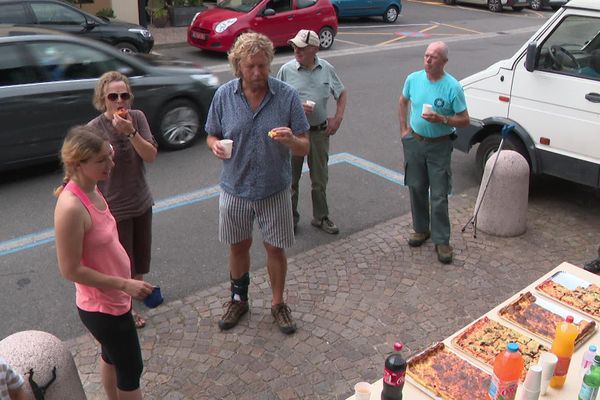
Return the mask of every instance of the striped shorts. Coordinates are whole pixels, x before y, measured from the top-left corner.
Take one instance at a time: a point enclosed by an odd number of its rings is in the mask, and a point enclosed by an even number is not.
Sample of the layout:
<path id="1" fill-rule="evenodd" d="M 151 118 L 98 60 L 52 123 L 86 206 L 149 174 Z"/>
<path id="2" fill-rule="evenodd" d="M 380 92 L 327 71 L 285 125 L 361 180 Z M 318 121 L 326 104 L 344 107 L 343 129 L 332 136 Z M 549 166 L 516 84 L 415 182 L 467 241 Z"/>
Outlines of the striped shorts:
<path id="1" fill-rule="evenodd" d="M 252 238 L 253 224 L 256 217 L 264 242 L 279 248 L 288 248 L 294 244 L 294 237 L 291 201 L 291 190 L 288 188 L 261 200 L 253 201 L 237 197 L 221 190 L 219 201 L 219 241 L 232 245 Z"/>

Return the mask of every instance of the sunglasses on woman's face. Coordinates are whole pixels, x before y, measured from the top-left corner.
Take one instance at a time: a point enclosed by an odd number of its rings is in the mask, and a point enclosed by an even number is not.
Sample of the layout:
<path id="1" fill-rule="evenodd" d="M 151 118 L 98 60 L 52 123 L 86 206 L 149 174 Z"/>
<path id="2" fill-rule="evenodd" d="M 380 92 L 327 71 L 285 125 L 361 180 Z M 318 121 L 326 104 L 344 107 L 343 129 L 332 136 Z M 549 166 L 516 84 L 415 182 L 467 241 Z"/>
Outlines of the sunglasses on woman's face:
<path id="1" fill-rule="evenodd" d="M 130 99 L 131 97 L 130 93 L 126 92 L 122 92 L 124 93 L 110 93 L 106 95 L 107 99 L 114 102 L 115 101 L 120 97 L 122 101 L 126 101 Z"/>

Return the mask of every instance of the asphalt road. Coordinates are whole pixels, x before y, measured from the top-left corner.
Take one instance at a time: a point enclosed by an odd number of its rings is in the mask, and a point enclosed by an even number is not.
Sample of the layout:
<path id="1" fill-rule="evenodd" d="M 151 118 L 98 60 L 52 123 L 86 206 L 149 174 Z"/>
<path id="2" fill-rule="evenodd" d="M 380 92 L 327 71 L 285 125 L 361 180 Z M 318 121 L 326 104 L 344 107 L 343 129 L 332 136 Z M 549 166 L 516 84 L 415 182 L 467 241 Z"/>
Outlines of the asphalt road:
<path id="1" fill-rule="evenodd" d="M 493 14 L 481 8 L 443 6 L 439 4 L 407 1 L 402 15 L 396 24 L 386 25 L 376 20 L 344 21 L 333 50 L 320 54 L 333 63 L 349 91 L 349 101 L 341 131 L 332 139 L 329 196 L 331 217 L 341 228 L 340 236 L 330 236 L 311 227 L 309 181 L 307 176 L 302 180 L 300 207 L 302 216 L 296 245 L 289 251 L 290 256 L 351 234 L 409 211 L 407 191 L 402 185 L 402 158 L 397 119 L 397 101 L 405 75 L 421 67 L 423 52 L 428 41 L 442 39 L 448 41 L 450 48 L 448 71 L 460 79 L 514 53 L 551 13 L 532 12 Z M 84 332 L 74 308 L 74 287 L 58 275 L 52 232 L 53 188 L 61 182 L 62 174 L 54 164 L 3 175 L 0 179 L 0 214 L 3 220 L 0 235 L 0 276 L 2 280 L 0 338 L 20 330 L 37 329 L 53 333 L 64 340 Z M 148 167 L 148 179 L 157 204 L 154 220 L 154 239 L 153 261 L 148 280 L 161 286 L 167 301 L 175 300 L 228 279 L 227 264 L 227 248 L 217 241 L 217 198 L 213 187 L 218 183 L 221 165 L 200 141 L 191 148 L 176 152 L 161 152 L 156 162 Z M 204 63 L 224 81 L 231 79 L 224 55 L 204 54 L 190 47 L 175 46 L 161 49 L 165 53 Z M 456 152 L 453 161 L 454 195 L 478 184 L 473 167 L 474 156 Z M 263 248 L 258 240 L 253 247 L 253 269 L 264 268 Z M 278 51 L 273 70 L 292 57 L 292 53 L 286 49 Z"/>

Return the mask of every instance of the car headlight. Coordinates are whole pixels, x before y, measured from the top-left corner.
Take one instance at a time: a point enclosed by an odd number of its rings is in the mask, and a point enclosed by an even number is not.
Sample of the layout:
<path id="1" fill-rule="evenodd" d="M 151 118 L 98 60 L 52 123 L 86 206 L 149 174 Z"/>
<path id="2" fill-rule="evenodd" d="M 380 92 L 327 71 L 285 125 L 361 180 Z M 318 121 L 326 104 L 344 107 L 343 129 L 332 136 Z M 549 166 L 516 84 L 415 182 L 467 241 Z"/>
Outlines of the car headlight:
<path id="1" fill-rule="evenodd" d="M 215 30 L 217 33 L 221 33 L 227 29 L 229 27 L 234 24 L 237 20 L 237 18 L 232 18 L 225 20 L 218 23 L 215 29 Z"/>
<path id="2" fill-rule="evenodd" d="M 141 34 L 144 38 L 150 39 L 152 38 L 152 34 L 149 30 L 145 29 L 133 28 L 128 29 L 129 32 L 137 33 Z"/>
<path id="3" fill-rule="evenodd" d="M 215 87 L 219 85 L 219 78 L 212 74 L 194 74 L 190 76 L 193 79 L 201 82 L 209 86 Z"/>

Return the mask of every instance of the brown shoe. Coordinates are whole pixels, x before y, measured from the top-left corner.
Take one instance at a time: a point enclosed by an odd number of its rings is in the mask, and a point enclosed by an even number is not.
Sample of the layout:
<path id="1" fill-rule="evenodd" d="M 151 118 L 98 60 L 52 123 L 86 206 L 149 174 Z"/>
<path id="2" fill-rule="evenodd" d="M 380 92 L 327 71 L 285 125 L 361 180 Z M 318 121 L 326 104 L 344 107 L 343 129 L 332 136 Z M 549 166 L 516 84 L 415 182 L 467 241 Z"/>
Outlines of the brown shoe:
<path id="1" fill-rule="evenodd" d="M 291 315 L 291 311 L 289 307 L 284 303 L 280 303 L 271 307 L 271 313 L 279 327 L 280 331 L 285 334 L 290 334 L 296 332 L 296 325 L 293 320 Z"/>
<path id="2" fill-rule="evenodd" d="M 441 263 L 448 264 L 452 262 L 453 258 L 453 249 L 450 245 L 442 244 L 438 244 L 440 245 L 435 245 L 436 252 L 438 257 L 438 259 Z"/>
<path id="3" fill-rule="evenodd" d="M 430 238 L 430 232 L 420 233 L 414 232 L 409 236 L 408 244 L 412 247 L 418 247 L 422 245 L 426 240 Z"/>
<path id="4" fill-rule="evenodd" d="M 249 308 L 247 302 L 237 301 L 232 300 L 224 304 L 227 308 L 226 312 L 218 323 L 220 330 L 227 330 L 232 328 L 237 325 L 242 316 L 248 312 Z"/>

